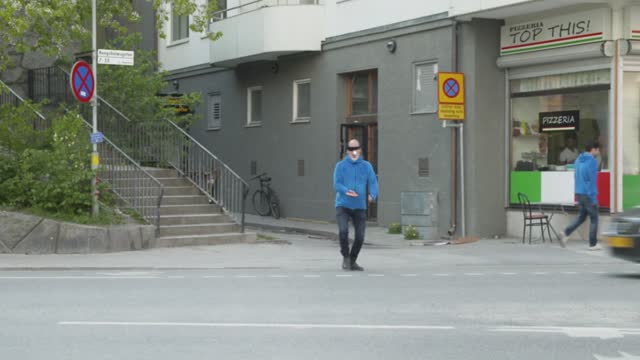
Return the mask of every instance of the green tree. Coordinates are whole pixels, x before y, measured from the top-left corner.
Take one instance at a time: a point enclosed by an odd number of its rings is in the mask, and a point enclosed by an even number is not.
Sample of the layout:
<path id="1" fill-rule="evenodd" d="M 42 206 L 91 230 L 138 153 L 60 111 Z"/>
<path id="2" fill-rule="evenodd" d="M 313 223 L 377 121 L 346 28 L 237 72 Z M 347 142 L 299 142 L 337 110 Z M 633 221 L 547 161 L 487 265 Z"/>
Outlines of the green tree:
<path id="1" fill-rule="evenodd" d="M 40 51 L 54 58 L 63 58 L 69 48 L 87 48 L 91 38 L 91 0 L 0 0 L 0 72 L 11 66 L 11 51 L 22 53 Z M 211 1 L 199 6 L 196 0 L 145 0 L 153 4 L 155 11 L 155 21 L 160 36 L 164 38 L 163 26 L 168 20 L 172 11 L 179 15 L 191 15 L 190 29 L 195 32 L 207 33 L 209 20 L 217 8 L 217 1 Z M 127 23 L 134 23 L 140 21 L 140 15 L 135 10 L 132 0 L 97 0 L 97 21 L 101 28 L 111 30 L 120 35 L 127 34 Z M 221 34 L 207 34 L 210 39 L 215 40 Z"/>

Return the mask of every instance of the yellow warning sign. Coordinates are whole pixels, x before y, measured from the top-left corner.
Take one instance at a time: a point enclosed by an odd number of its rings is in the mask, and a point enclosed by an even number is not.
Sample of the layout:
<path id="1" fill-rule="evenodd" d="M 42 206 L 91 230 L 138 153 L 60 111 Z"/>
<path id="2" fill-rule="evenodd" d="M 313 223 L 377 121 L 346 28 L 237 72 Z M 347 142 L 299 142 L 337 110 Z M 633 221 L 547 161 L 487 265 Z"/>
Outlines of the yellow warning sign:
<path id="1" fill-rule="evenodd" d="M 465 116 L 465 92 L 464 73 L 440 72 L 438 74 L 438 112 L 440 120 L 464 120 Z"/>
<path id="2" fill-rule="evenodd" d="M 453 104 L 439 104 L 438 109 L 438 117 L 442 120 L 465 120 L 465 105 Z"/>
<path id="3" fill-rule="evenodd" d="M 97 169 L 98 165 L 99 167 L 100 161 L 99 154 L 97 153 L 92 153 L 91 158 L 91 163 L 92 169 Z"/>

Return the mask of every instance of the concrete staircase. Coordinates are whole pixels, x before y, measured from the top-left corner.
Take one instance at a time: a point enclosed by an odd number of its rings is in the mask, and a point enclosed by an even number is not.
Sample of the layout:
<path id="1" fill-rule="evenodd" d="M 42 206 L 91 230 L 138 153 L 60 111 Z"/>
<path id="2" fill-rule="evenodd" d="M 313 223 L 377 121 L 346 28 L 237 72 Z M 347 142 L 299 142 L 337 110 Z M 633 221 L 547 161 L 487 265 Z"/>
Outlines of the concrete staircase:
<path id="1" fill-rule="evenodd" d="M 225 215 L 219 205 L 209 204 L 209 198 L 204 195 L 188 180 L 178 175 L 177 171 L 169 169 L 146 168 L 148 172 L 162 183 L 165 191 L 160 210 L 160 231 L 159 236 L 156 240 L 156 247 L 166 247 L 212 245 L 220 244 L 256 242 L 256 233 L 241 233 L 241 226 L 232 220 L 229 216 Z"/>

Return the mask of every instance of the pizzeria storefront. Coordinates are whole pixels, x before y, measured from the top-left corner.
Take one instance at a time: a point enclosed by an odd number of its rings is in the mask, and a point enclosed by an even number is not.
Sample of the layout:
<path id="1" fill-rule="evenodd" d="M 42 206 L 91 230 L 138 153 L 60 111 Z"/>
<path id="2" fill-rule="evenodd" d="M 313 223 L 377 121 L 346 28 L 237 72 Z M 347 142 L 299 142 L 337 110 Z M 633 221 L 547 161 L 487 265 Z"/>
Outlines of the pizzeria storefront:
<path id="1" fill-rule="evenodd" d="M 544 205 L 569 205 L 574 203 L 574 162 L 587 143 L 598 141 L 601 146 L 598 158 L 598 177 L 599 203 L 601 208 L 613 212 L 640 205 L 640 40 L 640 19 L 640 7 L 629 7 L 622 11 L 606 8 L 578 11 L 564 15 L 544 17 L 511 23 L 507 20 L 501 31 L 501 48 L 498 66 L 505 69 L 508 94 L 506 101 L 507 151 L 507 206 L 518 205 L 518 193 L 525 193 L 532 202 Z M 613 41 L 614 34 L 624 34 L 624 40 Z"/>

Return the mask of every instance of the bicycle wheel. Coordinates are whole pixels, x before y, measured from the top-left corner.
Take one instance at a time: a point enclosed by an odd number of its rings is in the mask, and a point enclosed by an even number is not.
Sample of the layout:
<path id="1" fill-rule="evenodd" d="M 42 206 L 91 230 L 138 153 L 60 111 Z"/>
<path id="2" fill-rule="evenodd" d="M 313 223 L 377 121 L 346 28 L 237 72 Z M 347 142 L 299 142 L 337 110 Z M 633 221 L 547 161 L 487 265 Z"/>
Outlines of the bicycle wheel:
<path id="1" fill-rule="evenodd" d="M 273 218 L 278 219 L 280 218 L 280 212 L 279 203 L 277 199 L 278 198 L 273 197 L 271 202 L 270 205 L 271 210 L 271 214 Z"/>
<path id="2" fill-rule="evenodd" d="M 257 213 L 262 216 L 266 216 L 270 214 L 270 209 L 269 200 L 266 192 L 260 190 L 256 190 L 253 195 L 252 202 L 253 202 L 253 206 L 256 212 Z"/>

